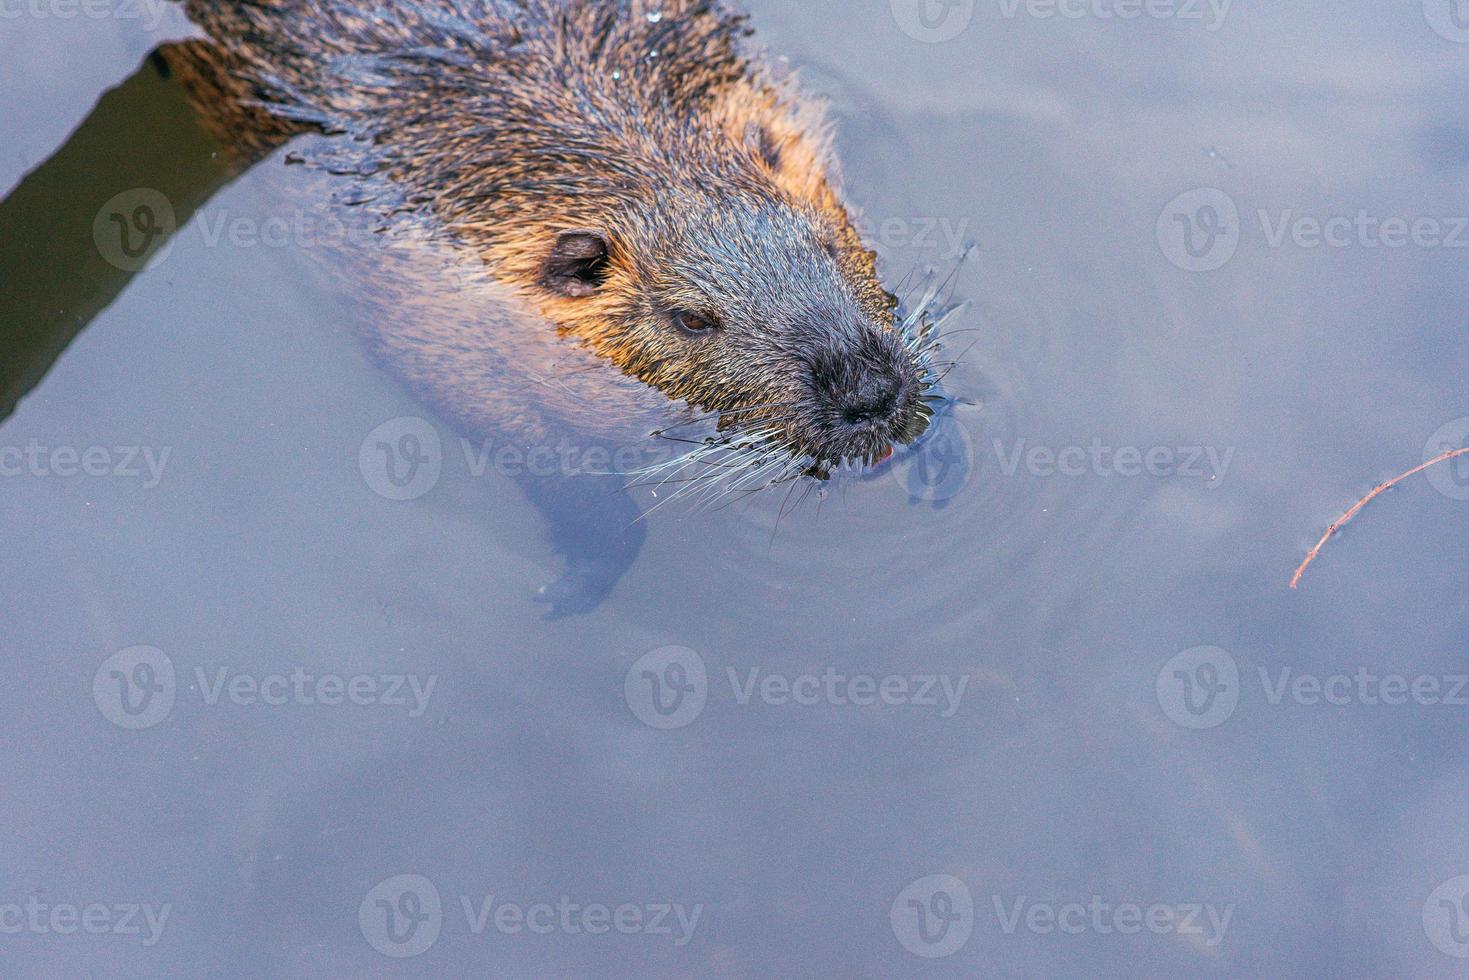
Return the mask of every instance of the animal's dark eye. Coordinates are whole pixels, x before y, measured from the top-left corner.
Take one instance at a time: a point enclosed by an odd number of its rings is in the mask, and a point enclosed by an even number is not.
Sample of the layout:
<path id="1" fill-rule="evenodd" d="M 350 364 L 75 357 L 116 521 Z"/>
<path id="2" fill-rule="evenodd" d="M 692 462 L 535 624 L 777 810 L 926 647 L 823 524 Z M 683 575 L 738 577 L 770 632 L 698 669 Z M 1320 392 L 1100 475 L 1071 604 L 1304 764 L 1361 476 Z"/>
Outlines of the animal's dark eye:
<path id="1" fill-rule="evenodd" d="M 718 330 L 718 321 L 712 317 L 700 315 L 689 311 L 675 311 L 672 315 L 672 321 L 681 334 L 692 337 L 704 337 Z"/>

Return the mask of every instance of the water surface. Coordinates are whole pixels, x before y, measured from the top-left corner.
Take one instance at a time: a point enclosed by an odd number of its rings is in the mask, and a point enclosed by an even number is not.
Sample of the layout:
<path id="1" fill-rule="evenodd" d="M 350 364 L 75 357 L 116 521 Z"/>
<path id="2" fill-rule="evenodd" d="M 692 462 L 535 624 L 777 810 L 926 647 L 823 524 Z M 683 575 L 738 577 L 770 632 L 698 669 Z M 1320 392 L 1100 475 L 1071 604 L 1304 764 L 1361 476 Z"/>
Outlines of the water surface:
<path id="1" fill-rule="evenodd" d="M 169 452 L 159 477 L 24 471 L 0 480 L 0 906 L 127 904 L 169 909 L 157 940 L 31 926 L 0 936 L 0 974 L 14 976 L 1459 976 L 1469 953 L 1465 554 L 1469 472 L 1446 467 L 1381 498 L 1288 590 L 1291 572 L 1328 523 L 1376 484 L 1469 437 L 1469 38 L 1433 3 L 1235 3 L 1223 15 L 1103 17 L 1125 5 L 933 4 L 925 29 L 909 3 L 751 3 L 761 39 L 832 100 L 848 193 L 895 282 L 914 269 L 949 269 L 966 240 L 946 442 L 775 523 L 781 499 L 695 514 L 674 504 L 651 515 L 639 561 L 599 611 L 552 624 L 529 598 L 557 569 L 538 516 L 508 477 L 476 473 L 445 426 L 442 474 L 429 493 L 395 502 L 374 491 L 358 466 L 369 432 L 425 411 L 361 354 L 348 308 L 307 272 L 298 245 L 210 243 L 220 216 L 264 220 L 283 176 L 277 160 L 239 179 L 184 228 L 164 261 L 137 276 L 0 428 L 0 448 Z M 187 28 L 29 12 L 0 24 L 0 186 L 11 188 L 158 42 Z M 216 687 L 300 673 L 434 680 L 422 711 L 407 703 L 271 705 Z M 111 721 L 93 695 L 98 670 L 119 650 L 161 650 L 175 671 L 173 707 L 150 728 Z M 438 936 L 418 956 L 397 875 L 438 892 Z M 558 913 L 547 935 L 513 925 L 537 903 L 608 907 L 608 921 Z M 661 716 L 648 687 L 683 677 L 695 701 Z"/>

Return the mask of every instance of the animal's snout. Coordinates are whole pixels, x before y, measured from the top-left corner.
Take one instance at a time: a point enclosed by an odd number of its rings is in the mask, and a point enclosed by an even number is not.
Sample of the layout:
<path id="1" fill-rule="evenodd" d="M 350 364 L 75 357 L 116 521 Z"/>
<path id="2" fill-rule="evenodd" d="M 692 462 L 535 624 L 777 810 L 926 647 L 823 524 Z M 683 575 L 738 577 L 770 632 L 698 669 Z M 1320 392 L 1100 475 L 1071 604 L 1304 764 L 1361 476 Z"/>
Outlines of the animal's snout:
<path id="1" fill-rule="evenodd" d="M 803 402 L 800 441 L 815 457 L 831 460 L 879 457 L 894 443 L 908 440 L 919 413 L 922 388 L 917 368 L 900 337 L 873 329 L 831 339 L 806 360 L 806 393 Z"/>
<path id="2" fill-rule="evenodd" d="M 911 369 L 900 346 L 885 337 L 870 335 L 843 350 L 833 351 L 812 365 L 811 384 L 815 399 L 835 424 L 857 428 L 871 428 L 891 420 L 902 409 Z"/>
<path id="3" fill-rule="evenodd" d="M 854 425 L 887 419 L 896 409 L 902 383 L 896 375 L 885 369 L 867 369 L 853 383 L 831 393 L 833 405 L 847 424 Z"/>

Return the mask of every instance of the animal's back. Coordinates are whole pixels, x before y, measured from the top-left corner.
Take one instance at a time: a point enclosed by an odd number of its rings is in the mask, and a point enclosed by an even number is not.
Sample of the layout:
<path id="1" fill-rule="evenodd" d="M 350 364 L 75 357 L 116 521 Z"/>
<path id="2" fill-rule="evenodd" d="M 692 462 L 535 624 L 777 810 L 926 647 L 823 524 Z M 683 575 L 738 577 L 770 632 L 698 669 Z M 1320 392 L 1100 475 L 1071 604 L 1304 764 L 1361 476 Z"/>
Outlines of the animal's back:
<path id="1" fill-rule="evenodd" d="M 566 108 L 566 98 L 594 100 L 604 74 L 625 61 L 643 66 L 641 90 L 679 97 L 663 83 L 687 72 L 700 93 L 743 74 L 749 66 L 735 51 L 734 39 L 747 33 L 745 19 L 714 0 L 288 0 L 186 0 L 187 15 L 234 58 L 236 72 L 248 76 L 273 110 L 308 122 L 347 129 L 368 120 L 360 114 L 449 93 L 475 94 L 477 104 L 458 108 L 510 110 L 534 102 L 549 110 Z"/>

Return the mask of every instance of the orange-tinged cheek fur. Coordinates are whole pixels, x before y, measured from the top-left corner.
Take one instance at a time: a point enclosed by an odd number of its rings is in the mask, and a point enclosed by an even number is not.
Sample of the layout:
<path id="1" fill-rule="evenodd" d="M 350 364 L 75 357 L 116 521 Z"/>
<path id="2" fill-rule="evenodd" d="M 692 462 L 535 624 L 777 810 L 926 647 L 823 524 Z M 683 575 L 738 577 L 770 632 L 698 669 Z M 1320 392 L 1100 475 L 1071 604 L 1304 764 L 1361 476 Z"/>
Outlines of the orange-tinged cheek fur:
<path id="1" fill-rule="evenodd" d="M 541 284 L 548 249 L 558 233 L 574 222 L 561 221 L 557 224 L 530 225 L 501 236 L 483 252 L 484 261 L 496 279 L 528 299 L 558 331 L 576 336 L 594 349 L 622 364 L 622 358 L 614 356 L 618 351 L 616 324 L 623 322 L 629 311 L 635 308 L 636 296 L 626 258 L 618 254 L 615 241 L 605 284 L 594 295 L 575 298 L 562 297 L 550 292 Z M 528 243 L 544 243 L 545 248 L 537 248 Z"/>
<path id="2" fill-rule="evenodd" d="M 705 394 L 698 385 L 702 374 L 677 338 L 664 335 L 660 324 L 649 322 L 638 281 L 628 258 L 615 244 L 604 282 L 594 294 L 584 297 L 562 297 L 549 292 L 540 285 L 540 258 L 528 263 L 522 259 L 508 260 L 497 267 L 497 277 L 508 278 L 524 295 L 528 296 L 548 323 L 548 327 L 575 339 L 628 374 L 674 398 L 698 401 Z M 555 231 L 548 229 L 540 234 L 546 240 L 554 240 Z"/>

